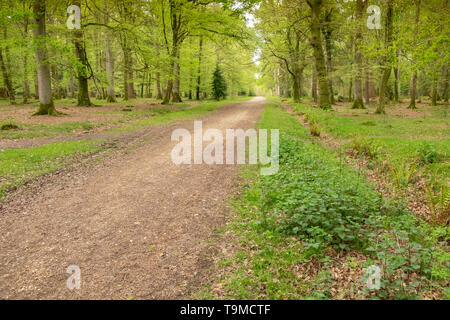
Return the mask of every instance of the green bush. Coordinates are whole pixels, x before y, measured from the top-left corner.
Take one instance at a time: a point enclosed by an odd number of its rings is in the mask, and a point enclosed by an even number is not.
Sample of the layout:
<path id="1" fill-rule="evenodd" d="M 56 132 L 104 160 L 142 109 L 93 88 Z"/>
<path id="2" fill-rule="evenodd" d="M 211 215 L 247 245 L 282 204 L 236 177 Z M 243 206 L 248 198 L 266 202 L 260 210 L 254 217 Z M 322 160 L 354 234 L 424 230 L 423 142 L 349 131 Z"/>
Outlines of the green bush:
<path id="1" fill-rule="evenodd" d="M 319 127 L 317 122 L 315 121 L 311 121 L 309 125 L 311 135 L 316 137 L 320 137 L 321 133 L 320 127 Z"/>
<path id="2" fill-rule="evenodd" d="M 430 164 L 438 162 L 438 153 L 435 148 L 433 144 L 425 142 L 420 145 L 417 151 L 419 155 L 419 159 L 422 164 Z"/>
<path id="3" fill-rule="evenodd" d="M 350 144 L 351 149 L 353 149 L 358 155 L 367 157 L 371 159 L 373 159 L 377 158 L 381 151 L 381 147 L 376 144 L 372 139 L 368 139 L 364 137 L 356 137 L 358 138 L 354 138 Z"/>

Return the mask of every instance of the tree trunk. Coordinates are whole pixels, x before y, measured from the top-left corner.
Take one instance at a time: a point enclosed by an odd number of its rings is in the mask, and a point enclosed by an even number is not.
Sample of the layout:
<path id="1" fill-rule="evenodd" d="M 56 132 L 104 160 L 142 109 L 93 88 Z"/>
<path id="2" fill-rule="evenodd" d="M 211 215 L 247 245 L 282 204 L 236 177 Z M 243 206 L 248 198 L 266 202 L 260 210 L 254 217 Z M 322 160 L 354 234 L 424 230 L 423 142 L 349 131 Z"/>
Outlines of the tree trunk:
<path id="1" fill-rule="evenodd" d="M 35 115 L 56 115 L 57 113 L 53 102 L 51 88 L 51 84 L 50 69 L 48 63 L 48 54 L 45 41 L 46 34 L 45 21 L 46 8 L 45 5 L 45 0 L 35 0 L 33 3 L 33 11 L 35 19 L 35 26 L 33 32 L 35 41 L 37 42 L 36 53 L 36 59 L 38 79 L 39 97 L 40 103 L 38 111 Z"/>
<path id="2" fill-rule="evenodd" d="M 53 90 L 52 90 L 54 97 L 55 100 L 61 99 L 61 93 L 60 89 L 59 76 L 57 67 L 53 65 L 52 67 L 51 65 L 51 73 L 53 86 Z M 55 55 L 55 53 L 56 52 L 52 51 L 52 55 Z"/>
<path id="3" fill-rule="evenodd" d="M 4 85 L 6 86 L 11 105 L 15 105 L 16 103 L 15 94 L 15 90 L 13 84 L 11 76 L 11 69 L 9 63 L 10 63 L 9 54 L 9 50 L 8 46 L 5 46 L 4 50 L 4 52 L 2 48 L 0 48 L 0 66 L 2 73 L 4 81 Z M 3 36 L 4 40 L 7 40 L 7 32 L 5 26 L 3 29 Z"/>
<path id="4" fill-rule="evenodd" d="M 105 43 L 106 65 L 106 73 L 108 85 L 107 86 L 107 99 L 106 97 L 107 102 L 112 103 L 116 102 L 114 83 L 114 58 L 111 46 L 110 39 L 110 31 L 106 29 L 105 34 Z M 105 14 L 105 25 L 109 22 L 108 16 L 109 15 Z M 104 3 L 104 9 L 107 13 L 107 0 Z"/>
<path id="5" fill-rule="evenodd" d="M 73 69 L 74 68 L 70 67 L 70 71 L 69 84 L 69 88 L 70 98 L 74 98 L 75 96 L 75 86 L 73 73 Z"/>
<path id="6" fill-rule="evenodd" d="M 298 80 L 298 76 L 295 76 L 291 75 L 292 77 L 292 83 L 293 99 L 295 103 L 299 103 L 301 101 L 300 90 L 300 85 Z"/>
<path id="7" fill-rule="evenodd" d="M 362 54 L 360 48 L 362 41 L 363 16 L 363 12 L 367 2 L 362 0 L 356 0 L 356 18 L 357 24 L 355 36 L 354 54 L 354 58 L 356 67 L 356 72 L 354 84 L 354 102 L 352 108 L 355 109 L 363 109 L 365 108 L 363 100 L 362 76 L 363 72 L 363 67 Z"/>
<path id="8" fill-rule="evenodd" d="M 89 96 L 88 79 L 89 70 L 88 69 L 88 62 L 85 48 L 83 30 L 81 29 L 74 29 L 73 33 L 74 37 L 75 53 L 80 65 L 78 66 L 77 75 L 79 87 L 78 88 L 78 106 L 92 106 Z M 81 0 L 74 0 L 73 4 L 81 7 Z"/>
<path id="9" fill-rule="evenodd" d="M 38 71 L 36 68 L 36 71 L 34 79 L 35 98 L 35 99 L 39 100 L 39 92 L 38 75 Z"/>
<path id="10" fill-rule="evenodd" d="M 332 42 L 331 44 L 332 36 L 332 29 L 331 25 L 332 13 L 332 9 L 331 9 L 325 13 L 325 23 L 323 28 L 323 32 L 325 40 L 326 62 L 328 78 L 328 84 L 330 96 L 330 103 L 335 104 L 333 85 L 332 76 L 333 72 L 332 59 Z"/>
<path id="11" fill-rule="evenodd" d="M 307 0 L 308 5 L 311 7 L 312 16 L 311 21 L 311 35 L 310 42 L 314 52 L 315 64 L 317 72 L 319 92 L 319 99 L 318 103 L 320 108 L 327 109 L 331 108 L 330 99 L 330 95 L 328 87 L 329 86 L 326 67 L 325 59 L 322 45 L 321 34 L 321 28 L 320 15 L 323 3 L 322 0 Z"/>
<path id="12" fill-rule="evenodd" d="M 129 64 L 128 59 L 129 61 L 129 57 L 127 45 L 127 38 L 126 34 L 122 34 L 122 41 L 121 41 L 123 56 L 123 85 L 124 101 L 128 101 L 129 100 L 128 79 L 129 74 L 127 69 Z"/>
<path id="13" fill-rule="evenodd" d="M 392 44 L 393 24 L 392 20 L 393 18 L 393 5 L 392 0 L 387 0 L 387 8 L 385 28 L 385 50 L 387 51 L 384 57 L 383 66 L 383 72 L 382 77 L 380 83 L 379 104 L 375 113 L 380 114 L 385 114 L 386 97 L 386 93 L 388 81 L 391 73 L 391 62 L 388 56 L 388 52 Z"/>
<path id="14" fill-rule="evenodd" d="M 311 95 L 315 103 L 319 102 L 318 101 L 317 83 L 317 72 L 313 66 L 312 83 L 312 91 Z"/>
<path id="15" fill-rule="evenodd" d="M 369 105 L 370 103 L 370 75 L 369 70 L 366 70 L 365 75 L 365 101 L 366 105 Z"/>
<path id="16" fill-rule="evenodd" d="M 146 86 L 146 92 L 145 97 L 147 98 L 151 98 L 152 96 L 151 86 L 152 82 L 152 76 L 151 72 L 148 72 L 148 78 Z"/>
<path id="17" fill-rule="evenodd" d="M 173 93 L 172 98 L 172 102 L 174 103 L 178 103 L 182 102 L 181 96 L 180 93 L 180 68 L 179 57 L 180 59 L 179 52 L 174 63 L 174 77 L 175 75 Z"/>
<path id="18" fill-rule="evenodd" d="M 159 43 L 155 43 L 156 59 L 157 59 L 156 63 L 157 71 L 155 76 L 156 78 L 156 99 L 160 100 L 163 99 L 163 95 L 161 89 L 161 83 L 160 64 L 160 54 Z"/>
<path id="19" fill-rule="evenodd" d="M 23 75 L 23 79 L 24 83 L 23 84 L 24 88 L 23 99 L 23 104 L 27 104 L 28 103 L 30 98 L 31 98 L 30 91 L 30 87 L 28 73 L 28 55 L 25 51 L 24 53 L 23 60 L 23 70 L 24 74 Z"/>
<path id="20" fill-rule="evenodd" d="M 2 49 L 0 47 L 0 65 L 3 77 L 4 83 L 7 89 L 9 98 L 12 105 L 16 105 L 15 96 L 15 92 L 12 83 L 11 78 L 6 65 L 4 54 Z"/>
<path id="21" fill-rule="evenodd" d="M 352 102 L 353 100 L 353 79 L 350 79 L 349 86 L 349 93 L 348 91 L 349 98 L 349 102 Z"/>
<path id="22" fill-rule="evenodd" d="M 29 75 L 28 60 L 28 51 L 24 49 L 23 56 L 23 85 L 24 89 L 23 98 L 23 104 L 27 104 L 29 99 L 31 98 L 30 91 Z M 24 42 L 25 46 L 29 46 L 28 39 L 29 41 L 28 33 L 29 19 L 27 18 L 29 17 L 25 18 L 24 31 Z"/>
<path id="23" fill-rule="evenodd" d="M 201 66 L 202 58 L 203 40 L 203 36 L 200 36 L 199 42 L 198 61 L 197 81 L 196 92 L 196 100 L 200 100 L 200 95 L 201 77 Z"/>
<path id="24" fill-rule="evenodd" d="M 436 72 L 433 74 L 432 91 L 432 99 L 431 106 L 436 106 L 437 104 L 437 100 L 438 100 L 437 96 L 438 96 L 437 90 L 438 84 L 438 72 Z"/>
<path id="25" fill-rule="evenodd" d="M 134 86 L 134 78 L 133 63 L 133 59 L 131 54 L 131 50 L 128 46 L 128 55 L 129 53 L 128 65 L 127 69 L 128 75 L 128 86 L 127 84 L 128 92 L 128 98 L 131 99 L 136 99 L 136 94 Z"/>
<path id="26" fill-rule="evenodd" d="M 443 91 L 442 98 L 445 103 L 448 103 L 448 96 L 449 78 L 449 70 L 448 65 L 444 65 L 445 71 L 444 82 L 444 86 Z"/>
<path id="27" fill-rule="evenodd" d="M 417 70 L 415 64 L 413 67 L 413 74 L 411 79 L 410 96 L 410 105 L 409 103 L 408 109 L 416 109 L 417 85 Z M 419 30 L 420 14 L 421 4 L 421 0 L 415 0 L 416 10 L 415 22 L 414 33 L 413 47 L 415 51 L 417 48 L 417 38 Z M 415 62 L 415 58 L 413 61 Z"/>
<path id="28" fill-rule="evenodd" d="M 399 71 L 398 64 L 394 69 L 394 75 L 395 79 L 394 84 L 394 102 L 397 103 L 399 102 Z"/>

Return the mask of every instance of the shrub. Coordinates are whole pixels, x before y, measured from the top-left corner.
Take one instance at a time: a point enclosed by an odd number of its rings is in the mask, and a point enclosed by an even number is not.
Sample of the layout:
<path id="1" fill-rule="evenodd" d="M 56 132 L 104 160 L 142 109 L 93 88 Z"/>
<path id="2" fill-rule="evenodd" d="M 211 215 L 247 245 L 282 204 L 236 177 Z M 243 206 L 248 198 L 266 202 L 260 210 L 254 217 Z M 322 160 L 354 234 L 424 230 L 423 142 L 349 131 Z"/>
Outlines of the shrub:
<path id="1" fill-rule="evenodd" d="M 16 125 L 12 123 L 6 123 L 8 124 L 3 124 L 0 128 L 0 130 L 4 131 L 11 130 L 15 130 L 20 128 Z"/>
<path id="2" fill-rule="evenodd" d="M 395 186 L 400 189 L 405 187 L 413 181 L 416 176 L 417 172 L 417 163 L 413 161 L 414 162 L 409 162 L 406 160 L 404 160 L 399 163 L 389 165 L 390 172 Z"/>
<path id="3" fill-rule="evenodd" d="M 339 163 L 329 162 L 326 155 L 311 145 L 306 146 L 304 142 L 287 139 L 282 139 L 280 145 L 280 173 L 263 179 L 263 190 L 265 190 L 263 204 L 263 211 L 270 210 L 281 218 L 278 222 L 277 228 L 283 232 L 291 235 L 295 235 L 306 242 L 308 247 L 316 250 L 330 244 L 337 249 L 348 249 L 352 247 L 365 247 L 368 231 L 365 227 L 365 220 L 372 215 L 380 212 L 381 202 L 381 197 L 366 184 L 361 182 L 355 171 L 341 169 Z"/>
<path id="4" fill-rule="evenodd" d="M 450 220 L 450 189 L 445 185 L 441 185 L 436 193 L 434 186 L 427 185 L 425 188 L 425 195 L 427 203 L 431 213 L 431 217 L 432 223 L 436 224 L 443 223 L 448 223 Z"/>
<path id="5" fill-rule="evenodd" d="M 367 157 L 371 159 L 373 159 L 377 158 L 380 153 L 381 149 L 381 147 L 376 144 L 373 140 L 365 138 L 366 137 L 358 137 L 353 139 L 350 145 L 351 149 L 352 149 L 357 152 L 358 155 Z"/>
<path id="6" fill-rule="evenodd" d="M 362 122 L 361 125 L 368 126 L 374 126 L 378 125 L 373 121 L 369 120 L 368 121 Z"/>
<path id="7" fill-rule="evenodd" d="M 321 133 L 320 127 L 318 126 L 317 122 L 313 121 L 315 122 L 310 122 L 309 129 L 310 127 L 310 133 L 311 135 L 316 137 L 320 137 Z"/>
<path id="8" fill-rule="evenodd" d="M 417 151 L 419 155 L 419 159 L 422 164 L 430 164 L 438 162 L 438 153 L 435 148 L 434 145 L 426 142 L 425 142 L 421 144 L 421 145 L 417 150 Z"/>

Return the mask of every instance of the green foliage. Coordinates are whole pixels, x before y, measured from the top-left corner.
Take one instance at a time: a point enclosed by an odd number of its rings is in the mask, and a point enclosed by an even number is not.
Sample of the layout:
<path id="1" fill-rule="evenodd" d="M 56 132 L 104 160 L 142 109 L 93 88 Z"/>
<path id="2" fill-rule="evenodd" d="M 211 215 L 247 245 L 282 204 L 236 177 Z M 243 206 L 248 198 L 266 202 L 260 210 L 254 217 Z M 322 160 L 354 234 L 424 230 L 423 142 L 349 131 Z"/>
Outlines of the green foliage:
<path id="1" fill-rule="evenodd" d="M 432 222 L 435 224 L 440 223 L 448 223 L 450 220 L 450 189 L 447 185 L 443 185 L 436 187 L 431 184 L 425 185 L 425 195 L 428 207 L 430 209 L 431 213 Z"/>
<path id="2" fill-rule="evenodd" d="M 392 177 L 394 185 L 399 189 L 405 188 L 411 183 L 412 183 L 417 174 L 417 162 L 413 161 L 412 162 L 405 160 L 400 161 L 400 162 L 389 165 L 389 169 Z"/>
<path id="3" fill-rule="evenodd" d="M 277 220 L 278 228 L 291 235 L 296 235 L 310 247 L 318 250 L 328 245 L 332 245 L 337 249 L 349 249 L 353 247 L 361 248 L 365 246 L 367 237 L 363 222 L 372 215 L 380 212 L 381 201 L 380 196 L 358 178 L 357 173 L 344 168 L 334 159 L 318 147 L 299 141 L 283 137 L 280 143 L 280 165 L 281 169 L 278 174 L 262 179 L 264 193 L 261 211 L 270 213 L 271 218 L 283 217 Z"/>
<path id="4" fill-rule="evenodd" d="M 215 99 L 219 101 L 220 100 L 225 98 L 227 93 L 227 85 L 225 79 L 222 74 L 222 72 L 218 64 L 217 64 L 213 75 L 212 86 L 213 95 Z"/>
<path id="5" fill-rule="evenodd" d="M 247 184 L 235 205 L 238 214 L 229 227 L 239 238 L 241 249 L 231 263 L 232 274 L 226 276 L 225 285 L 228 297 L 242 299 L 312 298 L 317 299 L 328 299 L 331 294 L 333 258 L 325 254 L 331 245 L 340 255 L 353 250 L 359 250 L 365 255 L 364 267 L 375 265 L 382 269 L 380 290 L 370 290 L 365 285 L 366 276 L 354 280 L 354 288 L 362 297 L 380 299 L 401 299 L 420 298 L 432 291 L 442 294 L 449 274 L 448 255 L 444 245 L 449 239 L 449 228 L 441 226 L 434 227 L 420 221 L 399 202 L 385 199 L 353 169 L 346 165 L 331 151 L 313 142 L 303 130 L 296 130 L 287 117 L 293 118 L 276 106 L 268 104 L 259 128 L 279 128 L 281 133 L 280 146 L 280 172 L 271 176 L 257 176 L 255 169 L 247 179 Z M 320 269 L 314 278 L 305 277 L 303 264 L 313 259 Z M 360 265 L 355 261 L 352 268 L 357 269 Z M 293 274 L 292 270 L 297 270 L 297 274 Z"/>
<path id="6" fill-rule="evenodd" d="M 419 159 L 422 164 L 429 164 L 436 163 L 438 160 L 438 153 L 433 144 L 425 142 L 423 142 L 417 151 L 419 155 Z"/>
<path id="7" fill-rule="evenodd" d="M 370 159 L 376 159 L 380 153 L 381 149 L 372 139 L 368 139 L 363 137 L 356 137 L 358 138 L 354 138 L 350 144 L 351 149 L 353 149 L 358 155 L 367 157 Z"/>

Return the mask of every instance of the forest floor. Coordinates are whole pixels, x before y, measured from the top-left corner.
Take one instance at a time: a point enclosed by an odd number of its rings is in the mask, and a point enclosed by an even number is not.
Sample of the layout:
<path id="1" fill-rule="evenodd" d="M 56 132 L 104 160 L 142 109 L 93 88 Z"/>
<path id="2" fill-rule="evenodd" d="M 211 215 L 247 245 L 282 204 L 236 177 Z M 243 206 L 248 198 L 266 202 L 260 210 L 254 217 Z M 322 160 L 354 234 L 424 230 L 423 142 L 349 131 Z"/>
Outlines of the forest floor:
<path id="1" fill-rule="evenodd" d="M 386 116 L 373 115 L 374 105 L 364 110 L 352 110 L 349 103 L 338 103 L 331 112 L 314 108 L 308 102 L 297 104 L 276 98 L 246 100 L 243 96 L 236 101 L 188 103 L 164 107 L 146 99 L 100 107 L 78 109 L 61 100 L 57 108 L 66 114 L 60 117 L 31 117 L 32 106 L 0 106 L 0 125 L 17 124 L 17 129 L 0 131 L 0 205 L 0 298 L 99 299 L 173 299 L 196 298 L 269 299 L 441 299 L 450 297 L 448 281 L 450 270 L 448 207 L 439 207 L 439 199 L 447 199 L 450 158 L 448 107 L 420 105 L 417 111 L 406 110 L 406 105 L 389 106 Z M 257 166 L 190 165 L 174 166 L 169 156 L 175 143 L 170 141 L 171 132 L 179 127 L 192 131 L 194 118 L 203 120 L 203 129 L 252 128 L 280 129 L 280 172 L 272 176 L 260 176 Z M 374 264 L 382 268 L 382 289 L 368 292 L 365 282 L 367 268 Z M 77 264 L 81 270 L 81 290 L 66 289 L 66 267 Z"/>
<path id="2" fill-rule="evenodd" d="M 211 264 L 208 258 L 214 248 L 209 245 L 215 230 L 225 223 L 226 201 L 233 192 L 238 169 L 235 165 L 191 165 L 177 166 L 172 163 L 170 155 L 175 142 L 170 141 L 172 130 L 184 127 L 192 132 L 193 120 L 176 120 L 175 116 L 172 122 L 144 129 L 132 144 L 128 141 L 119 148 L 93 161 L 83 161 L 43 176 L 16 191 L 5 203 L 1 204 L 0 285 L 0 297 L 4 299 L 36 298 L 61 299 L 174 299 L 186 297 L 187 289 L 198 284 Z M 256 98 L 248 102 L 230 103 L 209 114 L 189 114 L 202 120 L 204 129 L 251 128 L 258 121 L 266 103 L 264 99 Z M 72 264 L 81 268 L 82 289 L 70 291 L 65 285 L 69 275 L 65 270 Z M 59 136 L 58 141 L 73 140 L 73 135 Z M 40 142 L 34 148 L 48 147 Z M 143 122 L 137 126 L 145 127 L 149 122 Z M 118 143 L 125 137 L 117 135 Z M 24 141 L 19 147 L 29 146 Z"/>

